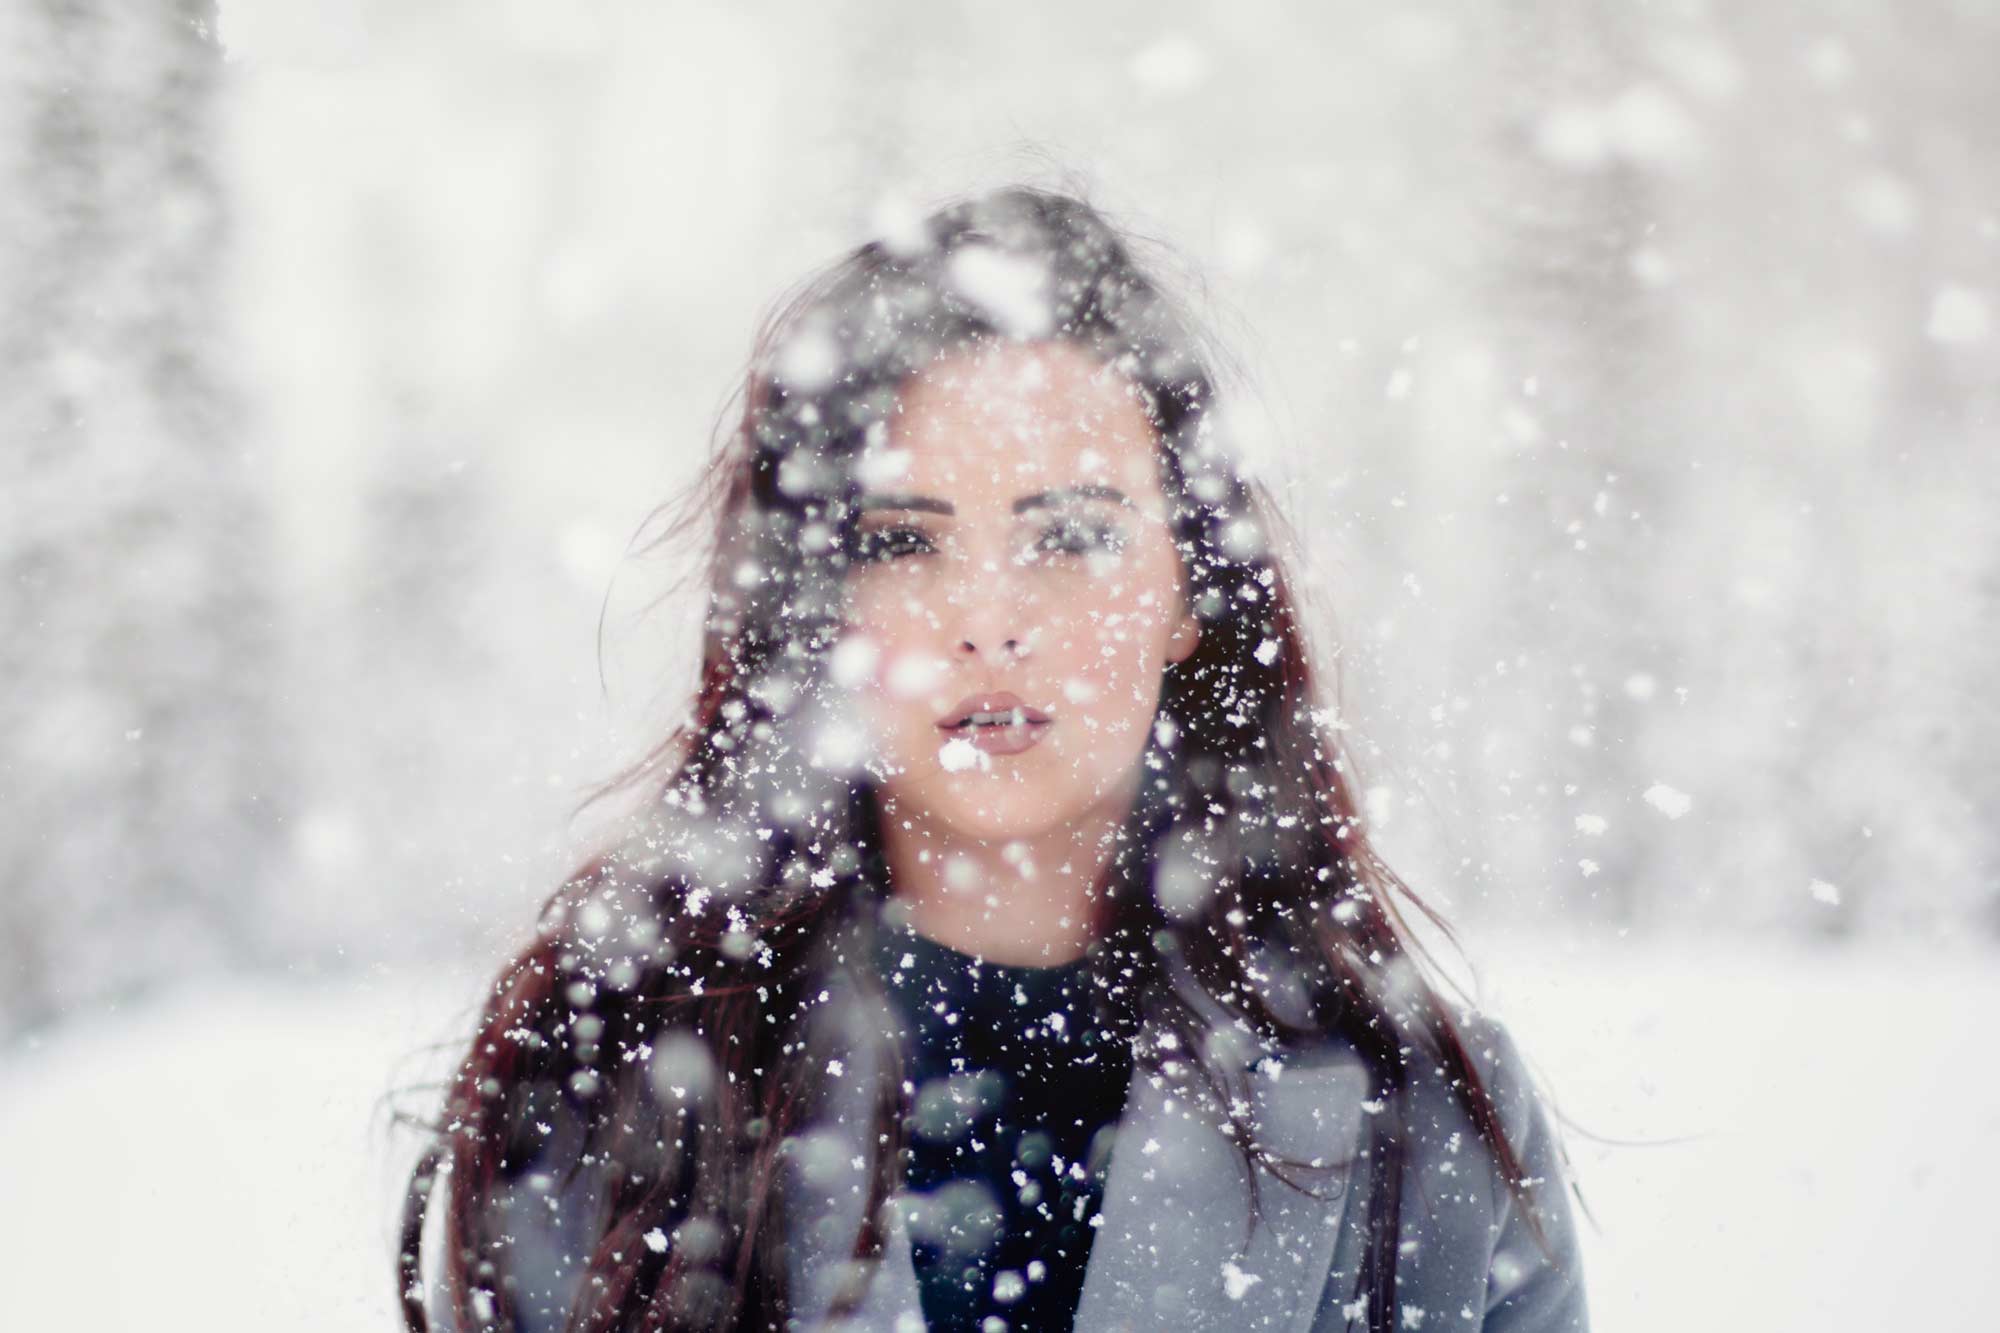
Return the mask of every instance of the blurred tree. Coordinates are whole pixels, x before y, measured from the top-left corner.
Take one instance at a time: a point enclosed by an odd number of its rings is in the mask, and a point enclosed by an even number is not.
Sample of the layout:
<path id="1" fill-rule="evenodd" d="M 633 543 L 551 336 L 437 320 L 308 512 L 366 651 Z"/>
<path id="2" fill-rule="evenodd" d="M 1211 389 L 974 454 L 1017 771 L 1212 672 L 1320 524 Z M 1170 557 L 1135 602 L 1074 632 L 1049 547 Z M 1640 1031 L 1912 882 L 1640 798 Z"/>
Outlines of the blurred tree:
<path id="1" fill-rule="evenodd" d="M 1495 475 L 1512 531 L 1502 535 L 1518 576 L 1504 583 L 1497 618 L 1478 650 L 1512 641 L 1528 650 L 1511 668 L 1521 716 L 1505 720 L 1509 732 L 1546 748 L 1539 785 L 1510 782 L 1506 753 L 1490 778 L 1516 788 L 1523 843 L 1509 858 L 1520 876 L 1551 876 L 1550 897 L 1586 915 L 1630 924 L 1662 886 L 1653 879 L 1658 824 L 1638 801 L 1654 781 L 1644 731 L 1651 723 L 1650 693 L 1628 680 L 1676 680 L 1678 637 L 1661 621 L 1661 526 L 1687 460 L 1673 422 L 1677 387 L 1671 333 L 1649 284 L 1657 263 L 1664 201 L 1649 174 L 1674 152 L 1674 112 L 1641 78 L 1641 14 L 1578 0 L 1527 0 L 1510 8 L 1498 81 L 1505 91 L 1499 128 L 1515 174 L 1506 184 L 1506 209 L 1489 217 L 1492 285 L 1485 303 L 1502 334 L 1503 382 L 1524 387 L 1513 449 Z M 1592 834 L 1596 818 L 1609 820 L 1609 834 Z"/>
<path id="2" fill-rule="evenodd" d="M 38 0 L 11 8 L 5 104 L 16 111 L 4 162 L 4 303 L 0 303 L 0 428 L 6 438 L 0 530 L 0 736 L 6 737 L 0 777 L 0 1026 L 27 1022 L 212 961 L 241 962 L 267 952 L 259 905 L 274 888 L 284 803 L 283 764 L 270 668 L 272 595 L 260 521 L 259 470 L 222 359 L 225 215 L 215 168 L 215 94 L 221 71 L 207 2 L 131 6 L 104 0 Z"/>

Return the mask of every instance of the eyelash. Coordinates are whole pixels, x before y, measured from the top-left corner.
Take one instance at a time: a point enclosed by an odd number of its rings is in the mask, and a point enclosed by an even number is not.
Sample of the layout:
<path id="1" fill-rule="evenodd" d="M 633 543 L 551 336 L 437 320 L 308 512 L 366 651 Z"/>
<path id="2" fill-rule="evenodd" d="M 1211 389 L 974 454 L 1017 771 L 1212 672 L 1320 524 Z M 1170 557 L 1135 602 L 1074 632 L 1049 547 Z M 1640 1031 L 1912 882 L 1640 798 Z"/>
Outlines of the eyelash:
<path id="1" fill-rule="evenodd" d="M 1058 524 L 1044 530 L 1037 541 L 1035 550 L 1055 554 L 1083 555 L 1097 549 L 1115 553 L 1123 549 L 1126 539 L 1120 530 L 1108 524 L 1072 521 Z M 850 557 L 861 564 L 892 560 L 906 554 L 927 554 L 932 552 L 929 535 L 916 527 L 891 526 L 858 532 Z M 923 546 L 893 549 L 894 544 L 904 539 L 913 539 Z M 1063 540 L 1064 545 L 1052 548 L 1045 544 L 1052 538 Z"/>

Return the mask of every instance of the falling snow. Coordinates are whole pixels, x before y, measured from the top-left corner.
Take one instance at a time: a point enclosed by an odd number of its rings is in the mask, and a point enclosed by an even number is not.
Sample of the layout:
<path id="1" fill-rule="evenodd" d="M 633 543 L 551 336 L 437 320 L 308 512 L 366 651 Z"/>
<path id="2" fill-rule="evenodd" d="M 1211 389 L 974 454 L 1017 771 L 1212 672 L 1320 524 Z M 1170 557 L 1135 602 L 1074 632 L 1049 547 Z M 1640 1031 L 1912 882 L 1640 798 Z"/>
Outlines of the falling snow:
<path id="1" fill-rule="evenodd" d="M 1879 1273 L 1979 1271 L 1996 1106 L 1976 1060 L 1994 978 L 1993 588 L 1994 162 L 1977 147 L 2000 30 L 1979 5 L 1908 19 L 1880 0 L 1797 24 L 1726 7 L 1587 22 L 1539 0 L 1517 13 L 1258 9 L 1137 34 L 1088 14 L 1039 43 L 1003 11 L 912 26 L 837 5 L 719 19 L 671 7 L 506 5 L 493 17 L 360 21 L 330 5 L 230 3 L 198 23 L 45 3 L 8 20 L 4 113 L 36 130 L 6 160 L 13 375 L 0 403 L 21 451 L 0 549 L 10 560 L 8 876 L 0 1133 L 29 1146 L 2 1181 L 26 1328 L 104 1319 L 218 1327 L 390 1325 L 383 1233 L 411 1139 L 366 1131 L 389 1082 L 463 1144 L 489 1106 L 522 1157 L 504 1183 L 539 1225 L 598 1214 L 567 1197 L 585 1107 L 637 1106 L 669 1127 L 772 1086 L 833 1098 L 876 1092 L 866 1043 L 823 1059 L 811 1020 L 852 1036 L 910 1024 L 908 1174 L 892 1195 L 915 1282 L 1020 1329 L 1077 1293 L 1086 1255 L 1180 1261 L 1130 1283 L 1147 1320 L 1191 1292 L 1262 1317 L 1320 1239 L 1223 1260 L 1221 1217 L 1120 1214 L 1106 1178 L 1205 1179 L 1192 1067 L 1236 1066 L 1223 1104 L 1253 1120 L 1325 1071 L 1233 1012 L 1132 1045 L 1074 981 L 1145 984 L 1135 961 L 1192 960 L 1308 1025 L 1370 1011 L 1369 1049 L 1394 1062 L 1432 995 L 1384 911 L 1432 929 L 1375 870 L 1378 854 L 1454 922 L 1576 1126 L 1575 1159 L 1608 1224 L 1582 1236 L 1605 1326 L 1862 1327 Z M 921 201 L 1026 126 L 1099 155 L 1081 167 L 1192 299 L 1186 310 L 1105 274 L 1102 251 L 1030 245 L 997 213 L 939 262 Z M 792 975 L 827 904 L 882 889 L 884 848 L 856 834 L 865 791 L 902 877 L 934 891 L 932 925 L 1010 948 L 1011 963 L 893 946 L 880 958 L 889 1016 Z M 1084 294 L 1123 321 L 1087 359 L 1117 393 L 1029 410 L 1062 367 L 1028 356 L 937 448 L 910 393 L 960 322 L 1007 351 L 1078 333 Z M 1049 836 L 1045 810 L 1137 793 L 1151 858 L 1114 898 L 1142 952 L 1091 969 L 1032 961 L 1076 946 L 1100 845 Z M 880 237 L 864 298 L 781 325 L 729 386 L 775 275 L 857 239 Z M 741 1126 L 821 1201 L 842 1198 L 871 1161 L 845 1121 L 770 1137 L 774 1099 Z M 1532 1246 L 1499 1242 L 1466 1288 L 1373 1311 L 1404 1330 L 1452 1326 L 1542 1272 Z M 1493 1198 L 1475 1130 L 1429 1125 L 1428 1213 Z M 742 510 L 667 540 L 668 489 L 705 477 L 706 443 L 745 468 Z M 1057 714 L 1054 731 L 938 738 L 940 711 L 1003 684 Z M 696 740 L 701 782 L 645 778 L 570 827 L 577 797 L 669 735 Z M 1242 309 L 1216 324 L 1220 405 L 1182 401 L 1180 317 Z M 706 1262 L 725 1226 L 631 1216 L 626 1253 Z M 1361 1081 L 1311 1105 L 1314 1126 L 1397 1127 L 1396 1101 Z M 439 1101 L 476 1004 L 492 1002 L 491 1070 Z M 1971 1326 L 1949 1283 L 1902 1293 L 1911 1327 Z M 1139 499 L 1037 505 L 1014 492 L 1082 479 Z M 1926 1081 L 1858 1079 L 1852 1052 L 1886 1045 Z M 1194 609 L 1200 651 L 1163 671 L 1169 614 Z M 911 489 L 956 502 L 877 506 L 859 533 L 853 495 Z M 1156 426 L 1173 419 L 1181 493 L 1164 497 Z M 1171 1108 L 1119 1143 L 1130 1089 Z M 1325 939 L 1342 985 L 1328 991 L 1295 942 Z M 534 949 L 519 971 L 417 978 Z M 1659 1273 L 1705 1274 L 1685 1299 Z"/>
<path id="2" fill-rule="evenodd" d="M 1693 800 L 1689 795 L 1665 783 L 1656 783 L 1645 791 L 1644 800 L 1667 819 L 1680 819 L 1693 808 Z"/>

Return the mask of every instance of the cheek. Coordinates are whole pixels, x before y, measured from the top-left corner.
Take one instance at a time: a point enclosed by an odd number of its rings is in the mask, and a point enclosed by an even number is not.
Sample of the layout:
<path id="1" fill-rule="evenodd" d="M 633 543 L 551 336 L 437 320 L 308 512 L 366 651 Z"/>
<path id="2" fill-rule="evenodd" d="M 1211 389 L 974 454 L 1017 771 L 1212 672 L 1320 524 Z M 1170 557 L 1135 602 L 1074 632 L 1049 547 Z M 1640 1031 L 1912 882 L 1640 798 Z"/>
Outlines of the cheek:
<path id="1" fill-rule="evenodd" d="M 1085 738 L 1108 738 L 1130 733 L 1150 722 L 1157 707 L 1164 662 L 1164 633 L 1159 620 L 1129 606 L 1123 611 L 1106 609 L 1119 603 L 1112 602 L 1065 617 L 1046 658 L 1070 714 Z"/>
<path id="2" fill-rule="evenodd" d="M 852 654 L 840 671 L 879 741 L 898 754 L 914 743 L 928 742 L 933 719 L 949 704 L 950 661 L 937 647 L 937 634 L 921 605 L 901 594 L 886 595 L 871 589 L 849 597 L 844 649 Z"/>
<path id="3" fill-rule="evenodd" d="M 851 576 L 844 589 L 844 610 L 846 623 L 851 629 L 879 637 L 907 620 L 902 610 L 914 600 L 906 580 L 898 580 L 871 573 Z"/>

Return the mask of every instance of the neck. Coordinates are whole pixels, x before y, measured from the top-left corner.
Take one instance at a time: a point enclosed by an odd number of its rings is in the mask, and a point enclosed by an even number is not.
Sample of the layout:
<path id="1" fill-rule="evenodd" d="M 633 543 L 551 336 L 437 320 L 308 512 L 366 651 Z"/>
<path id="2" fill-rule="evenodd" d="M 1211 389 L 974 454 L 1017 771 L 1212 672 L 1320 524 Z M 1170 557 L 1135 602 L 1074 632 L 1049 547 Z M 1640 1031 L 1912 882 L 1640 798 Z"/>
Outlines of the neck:
<path id="1" fill-rule="evenodd" d="M 939 826 L 918 815 L 898 812 L 892 797 L 883 799 L 881 836 L 894 903 L 915 932 L 959 950 L 1007 965 L 1049 966 L 1076 960 L 1105 927 L 1108 905 L 1098 888 L 1099 879 L 1114 856 L 1129 800 L 1100 803 L 1082 819 L 1034 835 L 985 840 Z"/>

